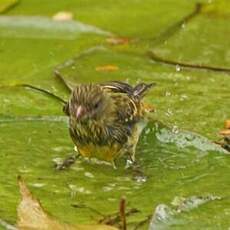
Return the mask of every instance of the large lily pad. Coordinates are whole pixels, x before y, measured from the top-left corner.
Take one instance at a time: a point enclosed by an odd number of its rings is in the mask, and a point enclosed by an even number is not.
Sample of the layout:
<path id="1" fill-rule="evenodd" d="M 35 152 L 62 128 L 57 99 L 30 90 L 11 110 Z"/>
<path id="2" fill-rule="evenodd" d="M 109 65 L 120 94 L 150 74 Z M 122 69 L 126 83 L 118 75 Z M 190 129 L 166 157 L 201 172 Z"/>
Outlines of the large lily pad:
<path id="1" fill-rule="evenodd" d="M 229 1 L 225 0 L 217 0 L 210 2 L 210 3 L 203 6 L 202 12 L 205 13 L 206 13 L 210 16 L 219 17 L 229 17 L 230 15 L 230 6 Z"/>
<path id="2" fill-rule="evenodd" d="M 168 201 L 174 196 L 204 195 L 211 192 L 221 197 L 228 197 L 228 178 L 225 173 L 229 168 L 229 157 L 222 151 L 210 146 L 211 152 L 207 150 L 207 144 L 203 144 L 204 152 L 201 145 L 199 149 L 191 142 L 189 147 L 179 147 L 177 143 L 173 141 L 167 144 L 161 141 L 163 137 L 167 140 L 170 136 L 170 132 L 166 135 L 160 127 L 150 126 L 146 129 L 145 133 L 138 147 L 137 158 L 147 177 L 147 181 L 133 179 L 132 171 L 120 168 L 116 170 L 109 166 L 86 162 L 81 158 L 70 170 L 63 172 L 57 172 L 52 167 L 52 160 L 60 157 L 64 157 L 72 152 L 72 144 L 69 138 L 66 121 L 60 118 L 43 117 L 43 119 L 9 119 L 1 123 L 1 129 L 4 134 L 1 138 L 1 147 L 6 150 L 2 153 L 5 161 L 1 163 L 2 180 L 1 191 L 1 213 L 2 218 L 13 221 L 15 217 L 11 217 L 17 202 L 16 183 L 16 175 L 21 174 L 27 179 L 31 188 L 47 210 L 60 219 L 72 223 L 91 223 L 91 214 L 98 220 L 102 217 L 83 209 L 80 213 L 74 210 L 73 204 L 83 204 L 94 208 L 103 213 L 116 212 L 118 202 L 122 194 L 126 196 L 130 207 L 138 208 L 142 212 L 128 219 L 131 223 L 143 219 L 152 212 L 152 207 L 162 202 Z M 211 216 L 216 214 L 221 221 L 221 225 L 225 226 L 228 215 L 227 208 L 222 212 L 222 204 L 217 208 L 212 207 L 210 212 L 204 209 L 205 215 L 210 215 L 208 219 L 212 220 Z M 187 138 L 187 134 L 179 133 L 181 140 Z M 227 198 L 222 203 L 230 202 Z M 159 135 L 164 135 L 161 139 Z M 200 139 L 200 143 L 205 142 Z"/>
<path id="3" fill-rule="evenodd" d="M 192 11 L 193 12 L 195 0 L 187 1 L 179 0 L 175 2 L 169 0 L 157 1 L 148 0 L 142 1 L 134 1 L 130 0 L 122 1 L 123 0 L 116 1 L 115 5 L 113 1 L 92 1 L 94 0 L 86 1 L 82 0 L 78 1 L 68 1 L 62 0 L 57 4 L 53 4 L 53 2 L 30 0 L 24 0 L 20 5 L 20 6 L 11 11 L 10 14 L 37 15 L 47 15 L 51 16 L 59 11 L 64 11 L 62 10 L 73 12 L 75 19 L 90 24 L 97 26 L 122 36 L 130 36 L 144 38 L 152 38 L 169 26 Z M 149 22 L 147 23 L 141 23 L 143 22 Z"/>
<path id="4" fill-rule="evenodd" d="M 1 0 L 0 3 L 0 13 L 3 13 L 8 10 L 12 7 L 18 3 L 18 0 Z"/>
<path id="5" fill-rule="evenodd" d="M 208 5 L 203 5 L 200 14 L 191 21 L 181 27 L 181 30 L 169 39 L 164 43 L 157 47 L 153 49 L 153 52 L 166 59 L 187 63 L 199 65 L 207 65 L 217 67 L 222 67 L 229 68 L 230 55 L 229 50 L 225 48 L 230 46 L 229 39 L 226 39 L 226 34 L 230 34 L 229 19 L 224 17 L 214 17 L 207 13 L 210 11 L 227 13 L 224 11 L 229 10 L 229 1 L 214 1 L 215 3 Z"/>

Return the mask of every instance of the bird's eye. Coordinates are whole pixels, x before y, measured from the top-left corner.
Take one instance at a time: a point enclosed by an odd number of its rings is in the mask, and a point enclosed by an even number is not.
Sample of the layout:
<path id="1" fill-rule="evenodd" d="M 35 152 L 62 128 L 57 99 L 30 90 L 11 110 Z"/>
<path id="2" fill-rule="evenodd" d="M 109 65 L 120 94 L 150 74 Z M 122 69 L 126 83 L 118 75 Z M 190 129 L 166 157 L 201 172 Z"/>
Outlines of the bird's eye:
<path id="1" fill-rule="evenodd" d="M 97 109 L 99 106 L 99 102 L 98 102 L 94 104 L 94 109 Z"/>

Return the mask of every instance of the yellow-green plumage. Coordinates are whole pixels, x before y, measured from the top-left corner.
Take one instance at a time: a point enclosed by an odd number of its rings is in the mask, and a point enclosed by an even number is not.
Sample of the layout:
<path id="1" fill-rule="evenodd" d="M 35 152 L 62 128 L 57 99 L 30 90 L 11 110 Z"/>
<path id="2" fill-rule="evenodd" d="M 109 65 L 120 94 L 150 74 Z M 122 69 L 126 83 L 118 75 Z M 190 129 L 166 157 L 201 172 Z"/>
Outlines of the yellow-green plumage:
<path id="1" fill-rule="evenodd" d="M 69 116 L 69 130 L 73 141 L 76 146 L 78 151 L 82 156 L 91 158 L 92 157 L 111 162 L 120 156 L 126 153 L 130 154 L 133 159 L 135 155 L 135 149 L 142 127 L 143 122 L 145 115 L 145 109 L 141 101 L 147 89 L 149 89 L 153 84 L 138 84 L 135 88 L 125 83 L 115 81 L 101 84 L 89 84 L 79 85 L 74 88 L 68 103 L 64 108 L 65 113 Z"/>

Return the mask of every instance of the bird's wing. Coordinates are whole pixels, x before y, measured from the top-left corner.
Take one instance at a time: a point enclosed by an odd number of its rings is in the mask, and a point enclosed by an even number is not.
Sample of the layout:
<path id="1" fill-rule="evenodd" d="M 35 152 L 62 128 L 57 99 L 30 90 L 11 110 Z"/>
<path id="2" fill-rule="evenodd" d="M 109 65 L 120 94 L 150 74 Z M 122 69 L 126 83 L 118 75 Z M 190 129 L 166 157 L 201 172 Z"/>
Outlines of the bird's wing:
<path id="1" fill-rule="evenodd" d="M 133 87 L 127 83 L 122 82 L 118 81 L 112 81 L 108 82 L 99 84 L 103 87 L 102 88 L 113 91 L 114 92 L 120 93 L 124 93 L 136 99 L 141 99 L 149 89 L 155 85 L 154 83 L 147 84 L 145 83 L 140 83 Z"/>
<path id="2" fill-rule="evenodd" d="M 117 116 L 119 120 L 125 123 L 128 123 L 135 120 L 139 115 L 140 109 L 140 101 L 137 101 L 125 94 L 115 94 L 111 97 L 113 97 L 117 108 Z"/>
<path id="3" fill-rule="evenodd" d="M 112 90 L 110 91 L 121 93 L 125 93 L 130 95 L 132 94 L 134 89 L 133 88 L 133 87 L 126 83 L 118 81 L 112 81 L 103 83 L 99 84 L 101 85 L 103 89 Z"/>
<path id="4" fill-rule="evenodd" d="M 155 83 L 145 84 L 147 83 L 140 83 L 134 87 L 133 92 L 133 96 L 136 97 L 140 98 L 144 97 L 144 96 L 149 89 L 156 85 Z"/>
<path id="5" fill-rule="evenodd" d="M 133 87 L 130 85 L 126 83 L 118 81 L 111 81 L 109 82 L 101 83 L 102 88 L 111 93 L 111 97 L 113 97 L 115 103 L 118 109 L 117 113 L 117 117 L 119 121 L 127 123 L 129 123 L 138 119 L 143 115 L 143 103 L 141 103 L 141 99 L 143 98 L 145 94 L 154 84 L 154 83 L 147 84 L 145 83 L 140 83 Z"/>

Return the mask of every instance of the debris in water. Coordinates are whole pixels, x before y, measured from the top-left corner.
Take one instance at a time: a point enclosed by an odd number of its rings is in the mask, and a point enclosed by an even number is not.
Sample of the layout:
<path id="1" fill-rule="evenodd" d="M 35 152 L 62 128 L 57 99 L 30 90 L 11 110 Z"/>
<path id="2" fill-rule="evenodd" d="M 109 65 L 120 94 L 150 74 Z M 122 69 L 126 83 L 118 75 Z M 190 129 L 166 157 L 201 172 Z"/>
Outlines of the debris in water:
<path id="1" fill-rule="evenodd" d="M 224 124 L 224 128 L 226 129 L 220 131 L 219 133 L 222 137 L 221 136 L 221 140 L 217 141 L 214 142 L 219 145 L 226 150 L 230 152 L 230 120 L 226 120 Z"/>
<path id="2" fill-rule="evenodd" d="M 93 174 L 89 172 L 85 172 L 84 174 L 85 176 L 90 178 L 94 178 L 94 175 Z"/>
<path id="3" fill-rule="evenodd" d="M 125 37 L 121 38 L 123 37 L 108 37 L 110 38 L 106 38 L 106 42 L 111 45 L 125 45 L 129 44 L 131 40 L 129 38 Z"/>
<path id="4" fill-rule="evenodd" d="M 21 195 L 21 200 L 18 206 L 17 211 L 18 218 L 17 225 L 18 229 L 22 230 L 25 229 L 38 229 L 55 230 L 53 229 L 60 230 L 66 230 L 64 229 L 73 230 L 92 230 L 90 229 L 99 230 L 117 230 L 117 228 L 110 226 L 97 224 L 95 225 L 70 225 L 65 223 L 61 223 L 60 221 L 53 217 L 47 214 L 40 203 L 31 193 L 23 180 L 19 177 L 18 182 Z"/>
<path id="5" fill-rule="evenodd" d="M 224 124 L 225 129 L 230 129 L 230 119 L 229 119 L 225 121 L 225 126 Z"/>
<path id="6" fill-rule="evenodd" d="M 99 66 L 96 67 L 96 71 L 101 72 L 114 72 L 120 69 L 119 68 L 119 67 L 115 65 L 111 65 L 113 64 L 109 65 Z"/>
<path id="7" fill-rule="evenodd" d="M 219 131 L 220 135 L 226 136 L 230 135 L 230 129 L 226 129 L 222 130 L 220 132 Z"/>

